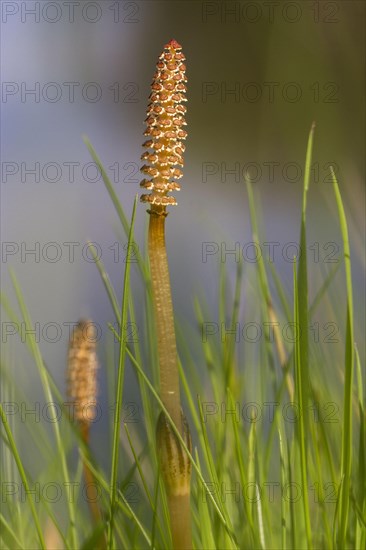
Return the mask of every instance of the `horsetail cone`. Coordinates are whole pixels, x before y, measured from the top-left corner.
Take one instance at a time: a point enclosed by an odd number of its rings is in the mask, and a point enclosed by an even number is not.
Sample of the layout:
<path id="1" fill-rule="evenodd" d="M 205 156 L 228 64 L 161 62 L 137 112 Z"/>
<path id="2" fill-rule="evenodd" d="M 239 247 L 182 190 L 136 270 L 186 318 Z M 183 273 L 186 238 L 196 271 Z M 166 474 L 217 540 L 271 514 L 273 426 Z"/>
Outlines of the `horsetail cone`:
<path id="1" fill-rule="evenodd" d="M 183 141 L 186 137 L 187 133 L 183 128 L 186 124 L 185 118 L 186 108 L 183 104 L 186 100 L 186 94 L 185 58 L 183 54 L 181 45 L 175 40 L 171 40 L 165 47 L 157 62 L 156 69 L 151 87 L 146 122 L 147 128 L 144 135 L 150 138 L 142 145 L 149 150 L 144 152 L 141 158 L 148 163 L 140 169 L 148 177 L 141 182 L 140 186 L 152 192 L 148 194 L 143 194 L 140 200 L 161 207 L 178 204 L 175 197 L 168 195 L 169 192 L 181 190 L 177 181 L 182 177 L 183 155 L 185 148 Z M 165 208 L 161 213 L 165 212 Z"/>
<path id="2" fill-rule="evenodd" d="M 80 320 L 73 330 L 69 343 L 68 356 L 67 382 L 68 384 L 68 395 L 70 399 L 74 404 L 75 419 L 81 423 L 89 424 L 95 419 L 97 398 L 97 374 L 98 364 L 96 352 L 96 332 L 94 324 L 89 320 Z"/>

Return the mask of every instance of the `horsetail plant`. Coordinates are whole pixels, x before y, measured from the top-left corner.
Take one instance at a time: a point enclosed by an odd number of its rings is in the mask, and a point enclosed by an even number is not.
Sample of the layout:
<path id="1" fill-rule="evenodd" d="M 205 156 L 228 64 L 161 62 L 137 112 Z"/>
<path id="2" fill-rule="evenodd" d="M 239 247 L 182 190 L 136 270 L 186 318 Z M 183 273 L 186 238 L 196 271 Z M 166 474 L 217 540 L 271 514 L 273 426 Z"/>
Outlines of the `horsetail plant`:
<path id="1" fill-rule="evenodd" d="M 96 353 L 96 332 L 93 323 L 89 320 L 79 320 L 73 331 L 69 342 L 67 375 L 68 395 L 73 404 L 73 418 L 77 421 L 80 431 L 80 436 L 87 450 L 89 446 L 90 423 L 95 419 L 98 386 L 97 381 L 98 360 Z M 88 499 L 88 502 L 92 519 L 97 523 L 102 522 L 102 514 L 97 502 L 92 499 Z M 85 481 L 87 485 L 94 485 L 95 481 L 94 476 L 83 456 L 83 466 Z M 105 548 L 104 536 L 100 543 L 99 548 Z"/>
<path id="2" fill-rule="evenodd" d="M 149 179 L 143 179 L 140 186 L 152 192 L 141 196 L 141 201 L 150 204 L 149 215 L 148 250 L 157 335 L 160 378 L 160 393 L 163 404 L 190 451 L 191 447 L 190 433 L 187 421 L 181 408 L 176 340 L 168 264 L 165 243 L 165 220 L 168 214 L 166 206 L 177 204 L 175 197 L 167 195 L 171 191 L 178 191 L 180 187 L 176 180 L 182 177 L 183 156 L 185 148 L 183 142 L 187 134 L 183 128 L 186 124 L 184 116 L 186 109 L 184 105 L 186 92 L 185 59 L 180 44 L 172 39 L 165 47 L 158 60 L 152 84 L 147 113 L 145 136 L 149 138 L 143 145 L 146 149 L 141 158 L 148 163 L 140 169 Z M 157 446 L 161 470 L 167 494 L 173 544 L 174 548 L 192 548 L 190 509 L 190 489 L 191 463 L 165 414 L 162 410 L 158 419 L 156 432 Z"/>

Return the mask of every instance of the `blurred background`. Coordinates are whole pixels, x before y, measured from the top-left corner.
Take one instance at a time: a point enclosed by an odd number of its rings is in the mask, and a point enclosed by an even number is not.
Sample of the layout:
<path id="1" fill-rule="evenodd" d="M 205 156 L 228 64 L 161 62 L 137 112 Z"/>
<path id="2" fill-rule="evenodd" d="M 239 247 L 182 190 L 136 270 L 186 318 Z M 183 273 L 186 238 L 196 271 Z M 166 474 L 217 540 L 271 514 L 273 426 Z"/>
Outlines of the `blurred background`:
<path id="1" fill-rule="evenodd" d="M 252 178 L 262 226 L 262 242 L 276 243 L 273 260 L 291 297 L 292 287 L 292 261 L 298 241 L 306 144 L 313 120 L 316 124 L 308 208 L 309 299 L 313 299 L 324 277 L 342 256 L 341 239 L 329 167 L 334 166 L 345 203 L 351 238 L 358 346 L 363 355 L 364 291 L 365 61 L 365 3 L 357 1 L 309 2 L 85 1 L 2 2 L 2 140 L 1 223 L 2 261 L 1 272 L 2 290 L 16 308 L 16 302 L 8 271 L 12 267 L 21 285 L 44 356 L 61 390 L 65 391 L 65 360 L 70 325 L 83 316 L 92 318 L 102 329 L 99 347 L 102 366 L 106 359 L 106 323 L 114 317 L 87 242 L 94 241 L 119 298 L 122 290 L 126 240 L 101 178 L 81 138 L 87 134 L 104 165 L 129 218 L 139 185 L 145 113 L 155 64 L 165 43 L 173 37 L 181 43 L 187 59 L 188 95 L 188 134 L 182 189 L 167 221 L 167 242 L 176 318 L 197 342 L 202 338 L 194 312 L 194 296 L 204 296 L 216 315 L 220 263 L 224 262 L 230 279 L 234 277 L 240 254 L 248 277 L 255 275 L 247 196 L 243 176 L 247 170 Z M 16 357 L 14 375 L 19 367 L 29 395 L 36 396 L 39 388 L 38 376 L 28 355 L 18 349 L 22 336 L 3 314 L 2 343 L 6 360 Z M 136 240 L 144 252 L 147 216 L 145 206 L 138 204 L 135 226 Z M 137 267 L 132 265 L 131 277 L 140 319 L 143 315 L 144 301 Z M 255 297 L 245 296 L 243 314 L 247 323 L 260 317 Z M 126 383 L 129 396 L 134 396 L 134 380 L 129 370 Z M 330 298 L 340 302 L 344 313 L 345 296 L 335 291 Z M 338 288 L 345 289 L 343 270 L 338 270 Z M 344 319 L 325 318 L 320 320 L 344 324 Z M 339 342 L 339 357 L 342 362 L 343 342 Z M 268 248 L 263 244 L 262 253 L 268 258 Z M 145 338 L 141 324 L 139 338 Z"/>

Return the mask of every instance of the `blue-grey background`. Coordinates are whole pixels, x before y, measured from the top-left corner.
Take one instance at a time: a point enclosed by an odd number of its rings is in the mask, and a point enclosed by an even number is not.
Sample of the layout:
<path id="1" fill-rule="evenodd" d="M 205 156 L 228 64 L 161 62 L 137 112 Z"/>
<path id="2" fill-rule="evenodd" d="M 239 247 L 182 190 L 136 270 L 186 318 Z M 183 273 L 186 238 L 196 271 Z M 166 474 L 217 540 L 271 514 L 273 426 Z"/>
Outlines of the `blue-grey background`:
<path id="1" fill-rule="evenodd" d="M 1 190 L 2 290 L 17 307 L 9 276 L 9 267 L 16 273 L 34 324 L 39 322 L 41 350 L 61 390 L 65 391 L 65 361 L 69 323 L 88 315 L 104 329 L 99 345 L 102 365 L 106 358 L 106 323 L 114 318 L 98 273 L 85 244 L 89 240 L 98 244 L 107 270 L 119 296 L 121 295 L 126 241 L 108 194 L 91 161 L 81 135 L 87 134 L 103 162 L 129 217 L 139 185 L 145 111 L 155 64 L 164 44 L 173 37 L 182 43 L 187 60 L 188 94 L 188 134 L 184 174 L 178 205 L 167 219 L 167 243 L 176 316 L 189 333 L 200 339 L 193 308 L 194 295 L 205 296 L 213 311 L 217 313 L 218 277 L 221 251 L 231 279 L 235 273 L 237 257 L 224 253 L 238 245 L 241 251 L 251 239 L 249 216 L 243 173 L 247 168 L 254 179 L 266 241 L 278 242 L 274 260 L 289 293 L 292 287 L 292 263 L 282 256 L 289 242 L 298 241 L 302 193 L 302 179 L 307 139 L 312 122 L 317 121 L 308 214 L 309 272 L 310 297 L 314 297 L 323 276 L 333 266 L 324 261 L 327 243 L 341 243 L 329 166 L 335 167 L 346 206 L 351 239 L 358 345 L 363 352 L 364 302 L 364 154 L 365 148 L 364 3 L 360 1 L 314 2 L 270 2 L 110 1 L 2 2 L 1 60 L 2 64 L 2 173 Z M 5 360 L 14 362 L 14 373 L 21 372 L 28 396 L 36 397 L 40 389 L 34 365 L 19 345 L 21 337 L 4 333 L 4 324 L 9 318 L 2 316 L 2 340 Z M 138 204 L 135 228 L 137 241 L 143 251 L 147 217 L 145 206 Z M 137 269 L 133 265 L 131 274 L 139 318 L 144 307 Z M 219 252 L 202 260 L 204 242 L 217 243 Z M 136 387 L 129 371 L 126 385 L 129 397 L 135 395 Z M 252 276 L 256 266 L 245 258 L 244 267 Z M 245 321 L 258 313 L 251 302 Z M 319 262 L 313 259 L 318 245 L 320 253 Z M 36 256 L 25 252 L 39 247 Z M 71 262 L 71 245 L 76 256 Z M 344 300 L 344 296 L 333 295 L 334 299 Z M 138 329 L 143 340 L 143 326 Z"/>

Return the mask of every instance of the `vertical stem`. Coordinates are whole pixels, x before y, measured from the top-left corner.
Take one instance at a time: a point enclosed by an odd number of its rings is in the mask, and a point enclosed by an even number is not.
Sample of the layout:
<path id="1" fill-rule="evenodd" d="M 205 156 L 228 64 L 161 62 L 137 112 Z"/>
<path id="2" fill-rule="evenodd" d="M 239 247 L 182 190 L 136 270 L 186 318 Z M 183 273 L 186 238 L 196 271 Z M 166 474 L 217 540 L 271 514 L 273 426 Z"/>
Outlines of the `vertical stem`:
<path id="1" fill-rule="evenodd" d="M 173 311 L 168 264 L 165 243 L 165 225 L 166 211 L 165 207 L 153 205 L 149 212 L 150 216 L 148 240 L 150 266 L 158 343 L 158 350 L 160 374 L 160 390 L 161 398 L 174 423 L 190 449 L 191 445 L 189 428 L 181 408 L 179 382 L 179 376 Z M 157 446 L 167 495 L 173 546 L 175 550 L 188 550 L 192 548 L 192 543 L 190 509 L 190 486 L 191 464 L 177 437 L 163 413 L 161 413 L 157 426 Z"/>
<path id="2" fill-rule="evenodd" d="M 148 240 L 152 287 L 158 342 L 158 350 L 160 373 L 160 386 L 161 398 L 164 404 L 178 429 L 182 434 L 181 417 L 181 411 L 176 341 L 168 264 L 165 243 L 165 208 L 151 207 Z"/>
<path id="3" fill-rule="evenodd" d="M 102 520 L 102 515 L 99 507 L 96 501 L 88 499 L 88 503 L 91 515 L 93 520 L 98 523 Z M 93 484 L 95 484 L 95 480 L 93 475 L 88 465 L 84 459 L 83 461 L 83 467 L 85 482 L 87 486 Z M 85 422 L 81 422 L 80 427 L 81 435 L 84 442 L 87 447 L 89 446 L 89 424 Z"/>
<path id="4" fill-rule="evenodd" d="M 95 500 L 88 499 L 88 504 L 91 515 L 93 522 L 97 524 L 102 522 L 103 518 L 100 508 L 98 504 Z M 94 476 L 85 460 L 83 458 L 83 467 L 85 482 L 86 486 L 95 485 L 95 480 Z M 80 430 L 82 439 L 87 447 L 89 447 L 89 438 L 90 426 L 88 422 L 80 422 Z M 100 537 L 95 546 L 96 550 L 106 550 L 106 538 L 103 530 Z"/>
<path id="5" fill-rule="evenodd" d="M 192 548 L 191 522 L 190 515 L 190 496 L 188 492 L 188 495 L 168 495 L 168 503 L 170 514 L 173 546 L 175 550 L 187 550 Z"/>

